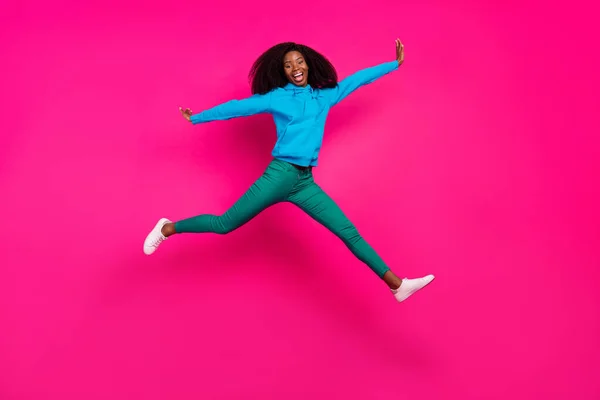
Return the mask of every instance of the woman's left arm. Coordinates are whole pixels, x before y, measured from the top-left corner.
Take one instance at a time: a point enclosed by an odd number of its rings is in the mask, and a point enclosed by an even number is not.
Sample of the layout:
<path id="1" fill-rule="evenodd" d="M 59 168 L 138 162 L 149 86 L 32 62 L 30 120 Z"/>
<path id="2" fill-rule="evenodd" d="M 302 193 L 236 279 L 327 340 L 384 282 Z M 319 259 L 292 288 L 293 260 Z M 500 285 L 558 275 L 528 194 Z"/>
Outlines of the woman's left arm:
<path id="1" fill-rule="evenodd" d="M 331 96 L 331 106 L 336 105 L 360 87 L 369 84 L 386 75 L 398 69 L 404 60 L 404 47 L 400 40 L 396 38 L 396 60 L 360 70 L 340 81 L 336 87 L 325 91 Z"/>

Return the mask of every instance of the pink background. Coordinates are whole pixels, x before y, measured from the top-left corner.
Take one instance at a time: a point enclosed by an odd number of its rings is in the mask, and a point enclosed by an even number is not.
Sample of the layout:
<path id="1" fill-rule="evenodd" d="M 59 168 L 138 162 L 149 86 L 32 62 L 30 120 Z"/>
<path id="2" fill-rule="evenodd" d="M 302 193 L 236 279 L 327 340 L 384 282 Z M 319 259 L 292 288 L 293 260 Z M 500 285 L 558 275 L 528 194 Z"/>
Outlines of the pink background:
<path id="1" fill-rule="evenodd" d="M 599 216 L 597 93 L 597 40 L 592 10 L 572 2 L 557 6 L 547 2 L 496 5 L 473 2 L 252 2 L 235 0 L 225 4 L 180 1 L 153 7 L 143 3 L 98 2 L 89 4 L 3 1 L 0 6 L 1 64 L 0 174 L 2 213 L 0 292 L 0 393 L 1 399 L 403 399 L 599 399 Z M 355 259 L 339 240 L 289 204 L 273 207 L 231 235 L 188 235 L 169 240 L 152 258 L 142 254 L 142 240 L 159 217 L 178 218 L 225 211 L 261 173 L 269 161 L 275 132 L 268 115 L 191 127 L 178 115 L 179 104 L 198 111 L 224 101 L 249 95 L 246 74 L 257 54 L 278 41 L 295 40 L 315 47 L 333 60 L 341 76 L 394 58 L 394 38 L 406 43 L 406 62 L 399 71 L 353 94 L 331 112 L 316 180 L 336 199 L 365 237 L 401 277 L 435 273 L 437 281 L 406 303 L 398 304 L 371 271 Z"/>

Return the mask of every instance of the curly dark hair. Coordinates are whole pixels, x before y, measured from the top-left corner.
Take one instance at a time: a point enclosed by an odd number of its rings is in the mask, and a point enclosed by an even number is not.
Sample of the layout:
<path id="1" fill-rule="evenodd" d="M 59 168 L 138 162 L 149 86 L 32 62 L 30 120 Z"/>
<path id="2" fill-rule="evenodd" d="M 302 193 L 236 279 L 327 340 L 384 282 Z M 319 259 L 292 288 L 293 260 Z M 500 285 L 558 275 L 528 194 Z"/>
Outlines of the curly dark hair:
<path id="1" fill-rule="evenodd" d="M 292 42 L 284 42 L 275 45 L 264 52 L 253 64 L 248 76 L 250 82 L 252 94 L 265 94 L 276 88 L 285 86 L 289 82 L 284 73 L 283 62 L 284 56 L 291 51 L 299 51 L 303 56 L 309 69 L 308 78 L 308 84 L 315 88 L 333 88 L 337 86 L 338 80 L 336 69 L 326 57 L 310 47 Z"/>

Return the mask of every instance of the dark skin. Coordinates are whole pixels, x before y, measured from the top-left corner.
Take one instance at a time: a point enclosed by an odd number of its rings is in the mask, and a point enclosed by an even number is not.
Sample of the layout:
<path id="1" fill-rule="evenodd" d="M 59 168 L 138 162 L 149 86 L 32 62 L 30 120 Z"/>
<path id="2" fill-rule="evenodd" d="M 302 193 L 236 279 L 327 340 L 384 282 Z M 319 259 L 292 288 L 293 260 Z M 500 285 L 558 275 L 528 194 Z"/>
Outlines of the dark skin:
<path id="1" fill-rule="evenodd" d="M 309 70 L 308 66 L 305 61 L 303 56 L 300 52 L 296 51 L 292 51 L 287 53 L 284 57 L 283 64 L 285 74 L 289 81 L 295 85 L 302 87 L 306 87 L 308 83 L 308 74 Z"/>
<path id="2" fill-rule="evenodd" d="M 283 63 L 284 72 L 289 81 L 293 84 L 302 87 L 306 87 L 308 83 L 308 78 L 309 68 L 304 59 L 303 55 L 296 51 L 291 51 L 284 56 Z M 402 283 L 401 279 L 390 270 L 383 275 L 383 281 L 392 289 L 398 289 Z M 400 40 L 396 38 L 396 58 L 399 65 L 402 65 L 404 58 L 404 47 Z M 163 226 L 162 233 L 166 238 L 176 233 L 174 223 L 168 223 Z M 192 114 L 191 109 L 187 108 L 185 110 L 179 107 L 182 116 L 189 122 Z"/>

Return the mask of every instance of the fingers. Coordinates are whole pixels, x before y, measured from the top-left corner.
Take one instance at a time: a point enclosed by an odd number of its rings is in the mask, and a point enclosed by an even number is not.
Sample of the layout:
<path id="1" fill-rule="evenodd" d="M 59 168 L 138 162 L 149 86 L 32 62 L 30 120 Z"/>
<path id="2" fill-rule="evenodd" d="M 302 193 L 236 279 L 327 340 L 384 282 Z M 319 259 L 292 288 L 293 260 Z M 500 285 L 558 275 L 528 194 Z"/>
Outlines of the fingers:
<path id="1" fill-rule="evenodd" d="M 398 51 L 402 51 L 404 47 L 404 46 L 400 40 L 401 39 L 396 39 L 396 46 L 398 50 Z"/>
<path id="2" fill-rule="evenodd" d="M 404 60 L 404 46 L 398 37 L 395 41 L 396 45 L 396 57 L 398 61 L 399 64 L 402 64 Z"/>
<path id="3" fill-rule="evenodd" d="M 404 54 L 403 53 L 404 46 L 400 40 L 400 39 L 395 39 L 396 47 L 397 56 L 400 57 Z"/>
<path id="4" fill-rule="evenodd" d="M 396 46 L 397 58 L 399 62 L 403 62 L 404 58 L 404 46 L 398 37 L 396 40 Z"/>

